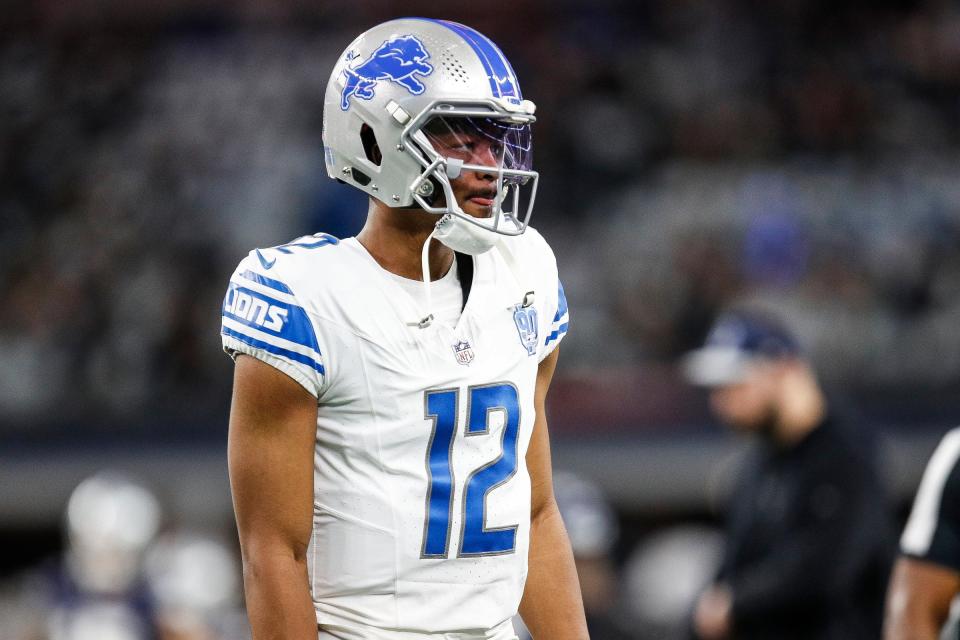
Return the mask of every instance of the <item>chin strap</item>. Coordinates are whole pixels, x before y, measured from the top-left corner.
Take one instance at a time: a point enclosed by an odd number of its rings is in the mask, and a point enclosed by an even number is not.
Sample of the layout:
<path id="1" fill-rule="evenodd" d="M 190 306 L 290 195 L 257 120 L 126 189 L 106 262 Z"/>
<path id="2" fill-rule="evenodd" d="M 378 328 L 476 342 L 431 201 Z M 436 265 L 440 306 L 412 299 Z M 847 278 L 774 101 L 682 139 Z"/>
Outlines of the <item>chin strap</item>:
<path id="1" fill-rule="evenodd" d="M 417 322 L 408 322 L 407 326 L 413 326 L 424 329 L 431 325 L 434 317 L 431 311 L 432 307 L 432 301 L 430 285 L 429 254 L 429 250 L 430 244 L 437 230 L 435 229 L 428 236 L 424 242 L 421 254 L 422 279 L 425 298 L 426 315 Z"/>

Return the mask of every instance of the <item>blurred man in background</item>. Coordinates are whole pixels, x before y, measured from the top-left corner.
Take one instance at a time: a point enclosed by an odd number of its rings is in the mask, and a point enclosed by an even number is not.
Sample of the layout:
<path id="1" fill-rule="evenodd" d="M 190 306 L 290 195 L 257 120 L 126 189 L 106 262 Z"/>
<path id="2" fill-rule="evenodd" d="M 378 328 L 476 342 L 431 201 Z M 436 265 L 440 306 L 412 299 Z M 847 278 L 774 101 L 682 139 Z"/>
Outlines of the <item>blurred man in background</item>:
<path id="1" fill-rule="evenodd" d="M 829 406 L 810 364 L 803 358 L 793 337 L 774 319 L 757 314 L 737 313 L 722 317 L 712 329 L 703 348 L 687 356 L 687 376 L 695 383 L 709 388 L 711 407 L 721 420 L 735 430 L 755 435 L 758 444 L 745 463 L 728 511 L 727 544 L 718 577 L 698 600 L 693 621 L 695 632 L 702 640 L 768 638 L 856 640 L 879 637 L 883 594 L 889 555 L 889 523 L 884 493 L 876 471 L 872 444 Z"/>
<path id="2" fill-rule="evenodd" d="M 941 631 L 949 617 L 953 600 L 960 591 L 960 464 L 960 428 L 954 428 L 944 437 L 928 464 L 916 497 L 910 517 L 900 541 L 901 555 L 895 566 L 888 596 L 884 640 L 933 640 L 940 637 Z M 955 631 L 951 637 L 959 637 Z"/>

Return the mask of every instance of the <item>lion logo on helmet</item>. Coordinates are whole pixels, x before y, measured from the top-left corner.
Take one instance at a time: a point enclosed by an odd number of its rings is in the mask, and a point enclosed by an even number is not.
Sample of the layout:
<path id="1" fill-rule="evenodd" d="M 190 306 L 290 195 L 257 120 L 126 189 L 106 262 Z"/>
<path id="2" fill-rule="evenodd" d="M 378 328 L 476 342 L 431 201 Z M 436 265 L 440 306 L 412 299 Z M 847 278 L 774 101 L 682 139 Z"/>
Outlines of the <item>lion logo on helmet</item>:
<path id="1" fill-rule="evenodd" d="M 433 72 L 433 66 L 425 61 L 430 56 L 419 39 L 412 35 L 394 36 L 382 44 L 364 61 L 353 67 L 349 66 L 356 56 L 352 51 L 347 54 L 347 66 L 342 70 L 347 79 L 341 95 L 341 108 L 345 110 L 349 109 L 351 96 L 367 100 L 374 98 L 374 91 L 379 80 L 390 80 L 406 88 L 411 93 L 417 95 L 424 93 L 425 87 L 421 79 L 416 75 L 427 76 Z"/>

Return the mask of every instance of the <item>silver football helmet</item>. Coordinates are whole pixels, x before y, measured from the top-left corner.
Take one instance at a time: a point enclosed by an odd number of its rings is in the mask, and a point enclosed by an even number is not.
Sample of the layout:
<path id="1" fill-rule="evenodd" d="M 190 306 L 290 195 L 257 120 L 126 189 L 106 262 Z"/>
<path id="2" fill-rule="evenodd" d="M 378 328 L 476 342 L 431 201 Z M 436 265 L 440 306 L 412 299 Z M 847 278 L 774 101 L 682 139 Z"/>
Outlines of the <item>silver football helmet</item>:
<path id="1" fill-rule="evenodd" d="M 522 98 L 517 78 L 509 62 L 493 42 L 473 29 L 454 22 L 420 18 L 406 18 L 387 22 L 367 30 L 349 45 L 333 69 L 325 94 L 323 136 L 327 174 L 359 189 L 391 207 L 418 207 L 441 216 L 438 238 L 461 235 L 463 227 L 473 227 L 466 235 L 495 234 L 520 235 L 528 224 L 536 195 L 538 173 L 532 170 L 531 125 L 534 121 L 535 104 Z M 488 218 L 477 218 L 465 213 L 455 198 L 451 182 L 466 171 L 477 171 L 493 177 L 489 191 L 478 196 L 476 202 L 491 211 Z"/>

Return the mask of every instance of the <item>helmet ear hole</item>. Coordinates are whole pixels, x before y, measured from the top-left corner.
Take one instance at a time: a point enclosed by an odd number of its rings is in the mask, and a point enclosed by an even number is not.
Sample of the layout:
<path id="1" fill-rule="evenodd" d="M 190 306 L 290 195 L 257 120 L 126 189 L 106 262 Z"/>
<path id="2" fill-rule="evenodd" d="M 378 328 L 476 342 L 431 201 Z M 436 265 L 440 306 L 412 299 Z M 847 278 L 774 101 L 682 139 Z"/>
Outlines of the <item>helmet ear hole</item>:
<path id="1" fill-rule="evenodd" d="M 354 181 L 362 186 L 366 186 L 371 183 L 371 178 L 366 174 L 354 167 L 355 168 L 351 168 L 351 175 Z"/>
<path id="2" fill-rule="evenodd" d="M 380 166 L 382 161 L 382 153 L 373 130 L 368 124 L 363 123 L 360 130 L 360 136 L 365 155 L 368 160 L 377 166 Z"/>

